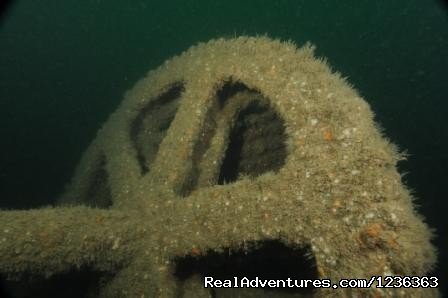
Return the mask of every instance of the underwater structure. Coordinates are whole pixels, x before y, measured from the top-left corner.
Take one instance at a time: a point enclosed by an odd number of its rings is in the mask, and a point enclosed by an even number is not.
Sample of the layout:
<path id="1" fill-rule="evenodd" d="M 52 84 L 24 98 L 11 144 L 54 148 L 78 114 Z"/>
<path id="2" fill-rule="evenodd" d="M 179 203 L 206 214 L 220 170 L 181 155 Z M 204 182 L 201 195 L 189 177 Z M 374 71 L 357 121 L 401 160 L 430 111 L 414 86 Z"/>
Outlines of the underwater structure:
<path id="1" fill-rule="evenodd" d="M 323 60 L 315 57 L 311 44 L 298 49 L 292 42 L 282 42 L 263 37 L 240 37 L 232 39 L 218 39 L 196 45 L 151 71 L 128 92 L 120 106 L 108 119 L 84 154 L 66 191 L 57 206 L 31 210 L 4 210 L 0 212 L 0 273 L 12 279 L 30 275 L 51 278 L 68 271 L 85 270 L 97 272 L 100 277 L 96 285 L 87 289 L 86 297 L 259 297 L 267 290 L 270 297 L 337 296 L 387 297 L 391 296 L 434 297 L 438 295 L 437 288 L 314 288 L 304 292 L 288 289 L 204 287 L 204 276 L 231 280 L 238 275 L 265 278 L 329 278 L 334 285 L 343 278 L 369 279 L 373 276 L 421 276 L 427 274 L 435 262 L 435 250 L 430 242 L 431 233 L 414 208 L 410 193 L 402 183 L 395 164 L 403 157 L 393 145 L 384 138 L 374 122 L 371 108 L 350 85 Z"/>

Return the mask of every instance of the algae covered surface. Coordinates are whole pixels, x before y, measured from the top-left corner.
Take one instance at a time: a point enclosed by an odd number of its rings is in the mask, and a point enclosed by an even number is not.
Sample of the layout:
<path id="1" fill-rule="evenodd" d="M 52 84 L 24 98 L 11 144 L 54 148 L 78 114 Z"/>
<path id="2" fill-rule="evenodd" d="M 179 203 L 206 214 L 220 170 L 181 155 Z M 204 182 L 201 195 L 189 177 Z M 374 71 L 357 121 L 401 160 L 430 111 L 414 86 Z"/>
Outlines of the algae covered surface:
<path id="1" fill-rule="evenodd" d="M 448 135 L 446 78 L 448 42 L 448 21 L 446 7 L 436 0 L 358 1 L 293 0 L 277 1 L 101 1 L 49 0 L 44 4 L 27 0 L 2 2 L 0 6 L 0 273 L 0 297 L 133 297 L 174 296 L 178 297 L 347 296 L 437 296 L 437 291 L 338 290 L 322 289 L 203 289 L 204 276 L 230 281 L 235 277 L 274 279 L 358 278 L 402 274 L 438 277 L 440 296 L 446 291 L 446 179 Z"/>
<path id="2" fill-rule="evenodd" d="M 303 255 L 307 269 L 291 267 L 291 274 L 331 279 L 334 283 L 343 278 L 365 278 L 390 275 L 425 275 L 435 263 L 435 252 L 430 243 L 430 231 L 414 210 L 409 192 L 402 184 L 395 164 L 403 157 L 392 144 L 385 140 L 376 126 L 369 106 L 351 86 L 322 59 L 315 58 L 311 44 L 298 49 L 292 42 L 282 42 L 264 37 L 240 37 L 232 39 L 218 39 L 196 45 L 151 71 L 130 90 L 121 104 L 105 123 L 83 156 L 58 207 L 21 211 L 2 211 L 0 219 L 6 232 L 0 247 L 1 271 L 12 277 L 23 272 L 51 276 L 74 268 L 87 267 L 107 274 L 96 287 L 89 289 L 93 295 L 105 297 L 204 296 L 226 293 L 225 289 L 205 289 L 201 280 L 220 258 L 219 254 L 250 254 L 270 245 L 281 245 L 293 255 Z M 436 296 L 434 289 L 372 289 L 314 289 L 313 295 L 383 295 Z"/>

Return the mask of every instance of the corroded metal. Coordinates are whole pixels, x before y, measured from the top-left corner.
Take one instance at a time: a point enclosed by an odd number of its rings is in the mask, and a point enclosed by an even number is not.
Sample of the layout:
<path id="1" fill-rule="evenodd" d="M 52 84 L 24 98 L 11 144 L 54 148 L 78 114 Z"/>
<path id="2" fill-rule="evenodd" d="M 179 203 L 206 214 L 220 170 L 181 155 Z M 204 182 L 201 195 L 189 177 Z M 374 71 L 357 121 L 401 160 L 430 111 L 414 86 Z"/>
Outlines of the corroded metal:
<path id="1" fill-rule="evenodd" d="M 84 266 L 114 275 L 96 289 L 101 297 L 172 297 L 177 296 L 208 297 L 213 292 L 203 288 L 201 276 L 193 274 L 180 280 L 175 274 L 181 258 L 199 259 L 220 252 L 249 252 L 265 241 L 277 241 L 293 251 L 305 249 L 313 260 L 317 278 L 330 278 L 334 283 L 343 278 L 369 278 L 374 275 L 425 275 L 436 262 L 428 228 L 414 210 L 408 190 L 403 185 L 395 164 L 402 156 L 383 137 L 375 125 L 370 107 L 339 74 L 331 71 L 325 61 L 314 57 L 312 45 L 297 49 L 293 43 L 276 41 L 263 37 L 242 37 L 233 39 L 219 39 L 198 45 L 171 59 L 139 81 L 101 129 L 85 153 L 59 207 L 22 211 L 0 211 L 0 271 L 12 278 L 27 273 L 49 276 Z M 372 289 L 314 289 L 315 296 L 364 294 L 389 296 L 393 294 L 420 297 L 436 296 L 432 289 Z"/>

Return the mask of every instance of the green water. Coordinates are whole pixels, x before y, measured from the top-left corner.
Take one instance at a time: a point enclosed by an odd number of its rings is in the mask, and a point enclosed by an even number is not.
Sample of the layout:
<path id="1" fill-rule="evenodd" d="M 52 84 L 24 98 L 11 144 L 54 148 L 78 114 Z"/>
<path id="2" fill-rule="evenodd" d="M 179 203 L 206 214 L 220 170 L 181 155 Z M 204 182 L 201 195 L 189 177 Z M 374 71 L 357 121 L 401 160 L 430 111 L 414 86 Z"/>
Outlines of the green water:
<path id="1" fill-rule="evenodd" d="M 411 154 L 409 161 L 400 164 L 400 171 L 407 174 L 403 179 L 414 192 L 421 212 L 439 235 L 435 242 L 441 252 L 436 273 L 446 282 L 448 259 L 447 223 L 446 216 L 448 193 L 446 185 L 448 164 L 447 150 L 448 138 L 448 11 L 440 2 L 428 0 L 355 0 L 333 1 L 318 0 L 270 1 L 170 1 L 64 0 L 25 0 L 13 2 L 0 16 L 0 208 L 21 209 L 52 204 L 69 179 L 82 152 L 94 137 L 97 130 L 121 101 L 123 93 L 149 70 L 158 66 L 166 59 L 187 49 L 190 45 L 213 38 L 263 34 L 301 44 L 309 40 L 316 45 L 318 55 L 327 57 L 331 65 L 348 79 L 371 105 L 388 137 Z"/>

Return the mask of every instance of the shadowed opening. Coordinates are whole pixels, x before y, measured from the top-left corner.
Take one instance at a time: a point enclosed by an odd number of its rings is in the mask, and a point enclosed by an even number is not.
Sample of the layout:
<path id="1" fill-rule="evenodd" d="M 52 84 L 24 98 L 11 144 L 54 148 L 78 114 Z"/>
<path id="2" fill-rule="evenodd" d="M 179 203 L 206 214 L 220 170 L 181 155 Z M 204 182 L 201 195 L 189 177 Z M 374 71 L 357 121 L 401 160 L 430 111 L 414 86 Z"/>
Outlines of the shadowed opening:
<path id="1" fill-rule="evenodd" d="M 256 93 L 260 93 L 257 90 L 251 89 L 243 83 L 239 81 L 235 81 L 231 79 L 229 79 L 217 92 L 217 99 L 220 109 L 222 109 L 227 102 L 231 98 L 237 94 L 243 92 L 248 91 Z"/>
<path id="2" fill-rule="evenodd" d="M 74 269 L 64 273 L 56 274 L 49 278 L 28 273 L 24 273 L 19 280 L 10 281 L 4 278 L 0 278 L 2 282 L 0 292 L 2 298 L 43 298 L 54 297 L 77 298 L 87 298 L 98 297 L 99 293 L 101 287 L 113 278 L 113 274 L 93 270 L 88 267 L 83 267 L 79 269 Z"/>
<path id="3" fill-rule="evenodd" d="M 235 276 L 240 280 L 245 277 L 251 280 L 257 277 L 260 280 L 271 279 L 275 280 L 300 279 L 317 279 L 318 275 L 316 267 L 316 261 L 309 248 L 293 249 L 276 240 L 268 240 L 270 241 L 254 242 L 246 245 L 244 249 L 233 250 L 228 248 L 224 249 L 220 252 L 209 251 L 204 255 L 198 256 L 188 255 L 175 260 L 175 269 L 174 273 L 179 285 L 179 297 L 182 297 L 183 285 L 191 278 L 195 276 L 200 276 L 200 282 L 203 284 L 205 276 L 221 280 L 233 280 Z M 219 288 L 209 289 L 213 297 L 256 297 L 285 297 L 289 296 L 310 297 L 313 293 L 313 287 L 304 288 L 292 287 L 286 287 L 282 288 L 236 288 L 232 289 L 226 288 Z"/>
<path id="4" fill-rule="evenodd" d="M 176 191 L 180 196 L 185 197 L 198 188 L 234 182 L 243 176 L 256 177 L 269 171 L 277 171 L 284 165 L 287 153 L 286 148 L 286 137 L 284 121 L 271 105 L 269 100 L 257 90 L 250 88 L 242 82 L 229 78 L 216 93 L 212 103 L 206 113 L 201 133 L 195 143 L 192 158 L 192 168 L 182 184 Z M 223 148 L 211 148 L 212 143 L 219 144 L 224 143 Z M 214 137 L 225 138 L 222 140 Z"/>
<path id="5" fill-rule="evenodd" d="M 246 176 L 255 177 L 269 171 L 277 171 L 284 165 L 287 153 L 285 144 L 286 138 L 284 122 L 279 116 L 267 103 L 259 101 L 254 101 L 239 113 L 237 120 L 229 136 L 229 142 L 221 168 L 218 181 L 218 185 L 236 181 L 241 176 Z"/>
<path id="6" fill-rule="evenodd" d="M 103 154 L 99 160 L 94 172 L 90 178 L 90 184 L 87 190 L 86 196 L 83 197 L 87 200 L 84 203 L 84 204 L 91 207 L 102 208 L 107 208 L 112 205 L 111 192 L 108 179 L 108 174 L 105 167 L 106 165 L 106 158 Z"/>
<path id="7" fill-rule="evenodd" d="M 142 174 L 146 174 L 150 169 L 151 164 L 154 160 L 160 145 L 168 130 L 174 118 L 178 108 L 181 94 L 184 90 L 184 84 L 181 82 L 176 82 L 170 86 L 155 99 L 150 101 L 147 105 L 143 107 L 137 116 L 131 124 L 130 133 L 131 139 L 136 150 L 138 160 Z"/>
<path id="8" fill-rule="evenodd" d="M 73 198 L 75 203 L 95 208 L 99 208 L 106 209 L 112 206 L 112 199 L 110 187 L 109 183 L 109 179 L 106 167 L 107 160 L 104 154 L 99 154 L 93 161 L 92 169 L 87 175 L 86 179 L 87 183 L 86 187 L 82 191 L 82 195 Z"/>

